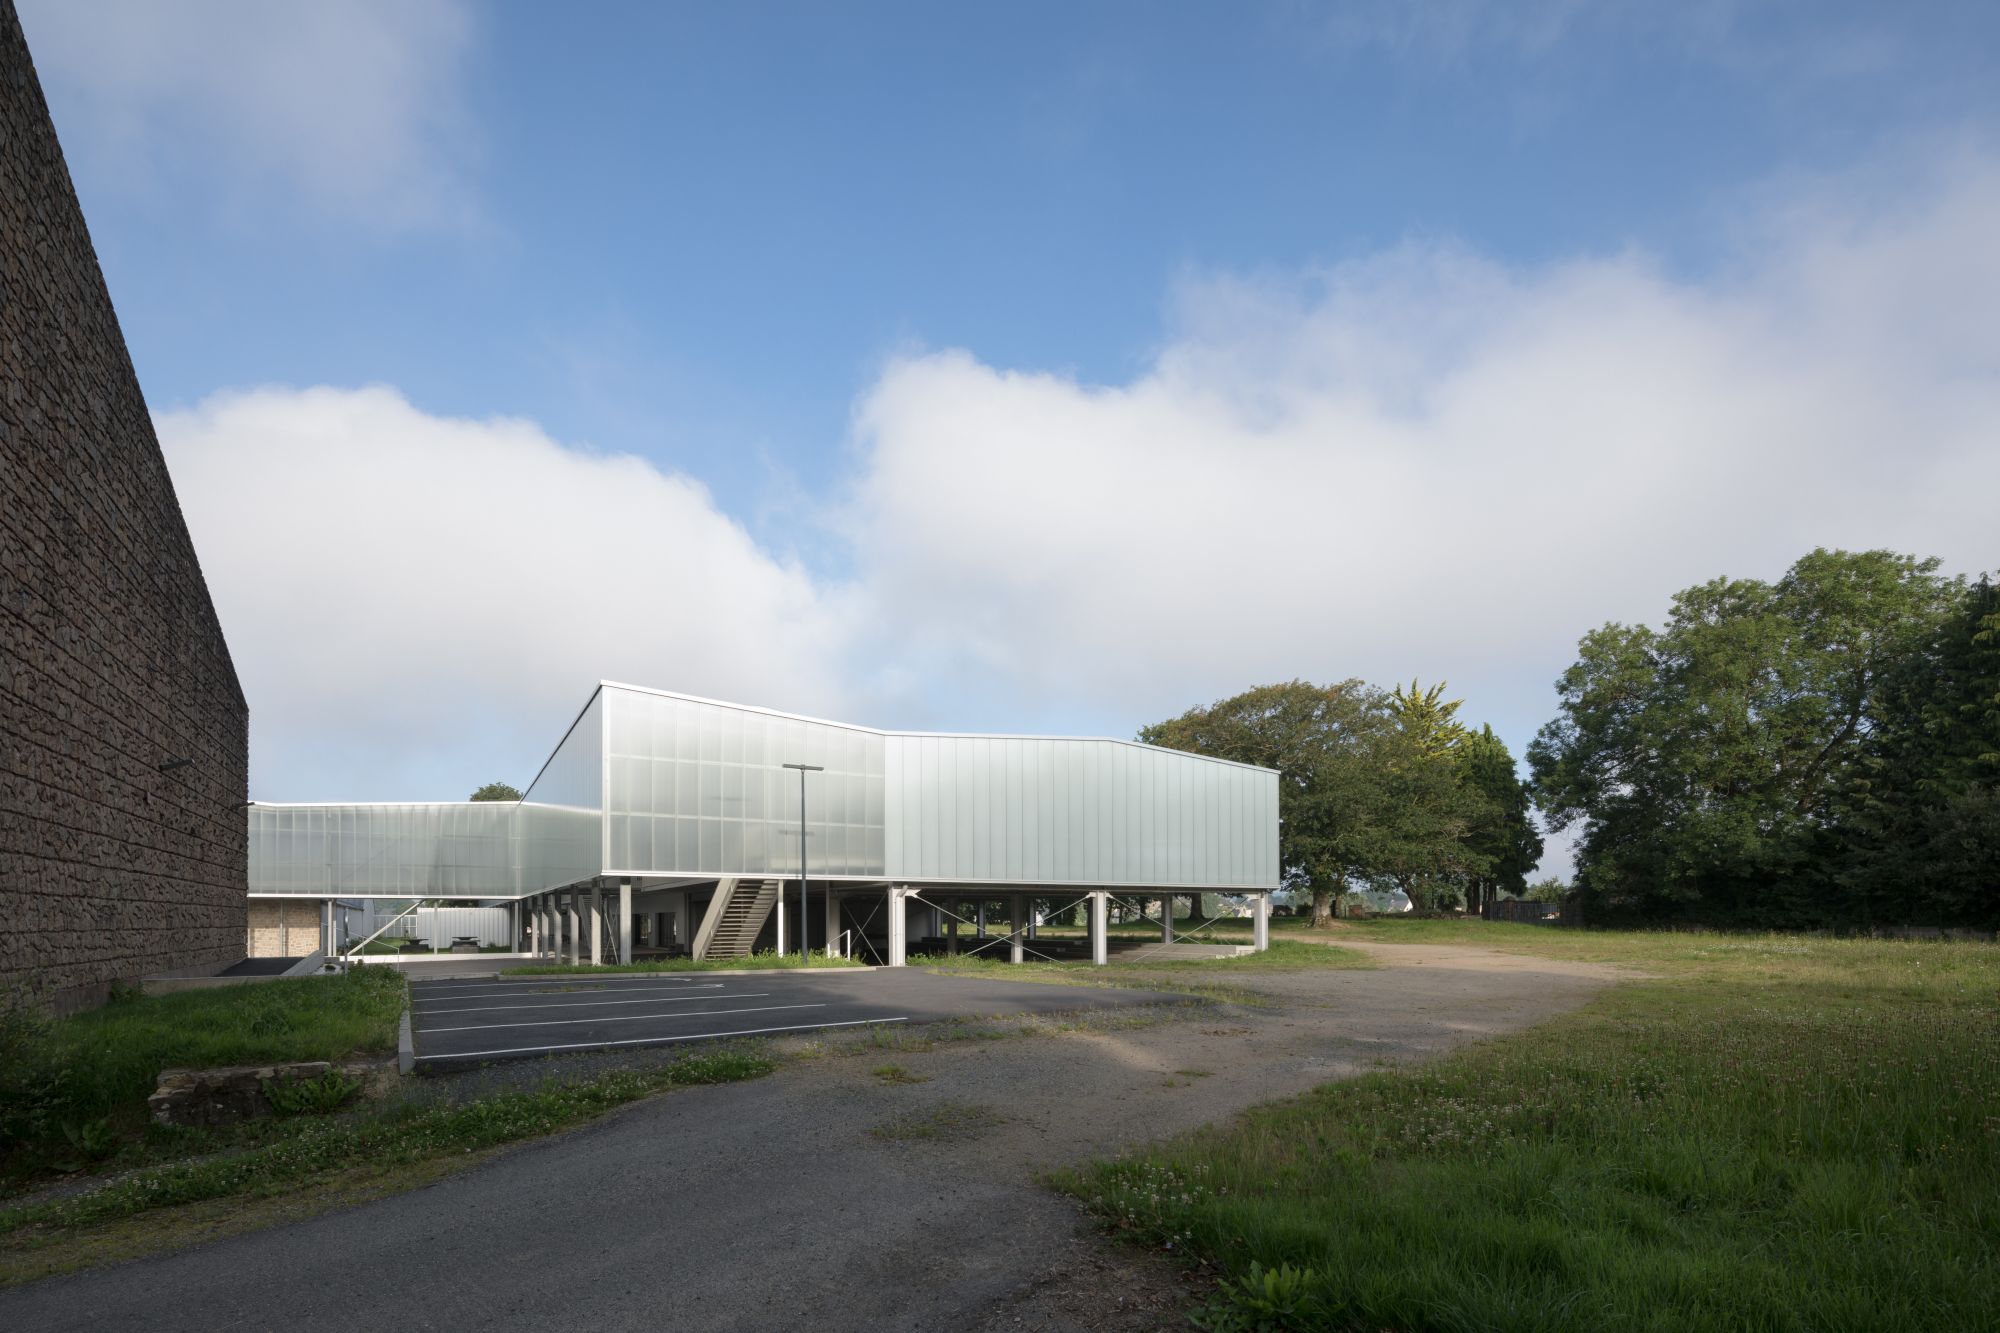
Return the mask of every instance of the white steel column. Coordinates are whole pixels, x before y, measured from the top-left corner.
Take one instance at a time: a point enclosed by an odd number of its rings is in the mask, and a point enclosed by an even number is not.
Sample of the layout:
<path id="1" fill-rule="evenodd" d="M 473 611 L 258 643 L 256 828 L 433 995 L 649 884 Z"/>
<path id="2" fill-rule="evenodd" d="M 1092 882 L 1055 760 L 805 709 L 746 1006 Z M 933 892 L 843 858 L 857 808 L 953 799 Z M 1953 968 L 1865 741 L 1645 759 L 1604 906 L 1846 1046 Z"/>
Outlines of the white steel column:
<path id="1" fill-rule="evenodd" d="M 888 956 L 887 965 L 894 967 L 906 966 L 907 924 L 907 907 L 905 899 L 906 890 L 892 886 L 887 889 L 888 932 L 887 937 Z"/>
<path id="2" fill-rule="evenodd" d="M 842 927 L 842 916 L 840 903 L 829 882 L 825 892 L 825 934 L 826 952 L 829 957 L 835 956 L 839 946 L 839 937 Z"/>
<path id="3" fill-rule="evenodd" d="M 601 966 L 603 962 L 602 950 L 603 924 L 602 889 L 594 881 L 589 893 L 587 908 L 590 939 L 590 961 L 593 966 Z"/>
<path id="4" fill-rule="evenodd" d="M 567 894 L 567 912 L 569 933 L 568 948 L 568 962 L 572 965 L 581 964 L 582 916 L 581 890 L 572 887 Z"/>
<path id="5" fill-rule="evenodd" d="M 1255 895 L 1253 907 L 1254 935 L 1254 950 L 1263 952 L 1269 948 L 1270 895 L 1266 893 Z"/>
<path id="6" fill-rule="evenodd" d="M 1090 934 L 1093 965 L 1106 965 L 1108 961 L 1108 938 L 1109 892 L 1104 890 L 1090 891 Z"/>
<path id="7" fill-rule="evenodd" d="M 1166 944 L 1172 944 L 1174 939 L 1172 924 L 1173 918 L 1173 895 L 1163 895 L 1160 900 L 1161 908 L 1162 942 Z"/>
<path id="8" fill-rule="evenodd" d="M 977 905 L 976 914 L 976 930 L 977 938 L 983 941 L 987 936 L 987 914 L 988 904 L 983 898 Z"/>
<path id="9" fill-rule="evenodd" d="M 617 927 L 617 962 L 623 966 L 632 962 L 633 939 L 633 886 L 629 878 L 619 881 Z"/>
<path id="10" fill-rule="evenodd" d="M 958 936 L 959 918 L 962 913 L 962 900 L 953 898 L 949 909 L 945 928 L 947 940 L 947 952 L 949 956 L 958 956 Z"/>
<path id="11" fill-rule="evenodd" d="M 1010 939 L 1010 962 L 1017 964 L 1024 962 L 1024 932 L 1027 927 L 1023 919 L 1025 898 L 1021 895 L 1017 894 L 1011 896 L 1009 903 Z"/>
<path id="12" fill-rule="evenodd" d="M 775 907 L 776 933 L 776 952 L 782 958 L 787 952 L 788 943 L 787 932 L 786 895 L 780 881 L 781 887 Z"/>

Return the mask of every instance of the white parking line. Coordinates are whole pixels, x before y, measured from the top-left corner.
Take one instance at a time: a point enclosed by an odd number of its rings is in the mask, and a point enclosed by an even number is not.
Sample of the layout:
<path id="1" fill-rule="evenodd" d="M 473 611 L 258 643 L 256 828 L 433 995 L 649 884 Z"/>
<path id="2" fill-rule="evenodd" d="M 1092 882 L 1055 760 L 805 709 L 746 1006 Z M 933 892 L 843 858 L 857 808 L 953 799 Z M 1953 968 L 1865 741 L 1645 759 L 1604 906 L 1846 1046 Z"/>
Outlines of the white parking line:
<path id="1" fill-rule="evenodd" d="M 636 1021 L 659 1020 L 666 1021 L 696 1019 L 716 1015 L 826 1007 L 824 1002 L 816 1003 L 742 1008 L 730 1010 L 667 1014 L 624 1015 L 595 1019 L 539 1020 L 516 1023 L 480 1024 L 441 1028 L 428 1028 L 418 1030 L 426 1036 L 452 1032 L 509 1028 L 528 1026 L 570 1026 L 621 1021 Z"/>
<path id="2" fill-rule="evenodd" d="M 543 991 L 568 991 L 592 989 L 695 989 L 725 985 L 738 980 L 733 978 L 729 982 L 706 980 L 669 980 L 639 979 L 617 986 L 609 984 L 612 978 L 569 981 L 558 979 L 546 979 L 531 985 L 509 985 L 495 981 L 459 983 L 448 986 L 412 986 L 413 994 L 426 995 L 434 998 L 456 994 L 469 994 L 476 988 L 498 994 Z"/>
<path id="3" fill-rule="evenodd" d="M 754 1029 L 559 1045 L 550 1045 L 433 1055 L 418 1055 L 416 1060 L 449 1060 L 546 1053 L 575 1050 L 588 1050 L 630 1045 L 652 1045 L 807 1030 L 817 1030 L 850 1026 L 885 1024 L 908 1021 L 908 1015 L 881 1018 L 771 1027 Z"/>
<path id="4" fill-rule="evenodd" d="M 769 995 L 765 992 L 687 995 L 673 998 L 663 997 L 599 1000 L 572 1000 L 544 1003 L 519 1003 L 495 1005 L 470 1006 L 429 1010 L 414 1017 L 423 1018 L 433 1014 L 555 1008 L 603 1007 L 612 1005 L 655 1004 L 737 998 L 761 998 Z"/>
<path id="5" fill-rule="evenodd" d="M 717 982 L 696 986 L 658 987 L 642 992 L 626 989 L 618 991 L 577 989 L 573 988 L 554 990 L 517 990 L 455 993 L 412 1001 L 417 1007 L 448 1003 L 470 998 L 497 998 L 509 996 L 532 998 L 539 996 L 583 996 L 601 994 L 625 994 L 644 993 L 667 994 L 691 994 L 723 989 L 724 983 Z"/>

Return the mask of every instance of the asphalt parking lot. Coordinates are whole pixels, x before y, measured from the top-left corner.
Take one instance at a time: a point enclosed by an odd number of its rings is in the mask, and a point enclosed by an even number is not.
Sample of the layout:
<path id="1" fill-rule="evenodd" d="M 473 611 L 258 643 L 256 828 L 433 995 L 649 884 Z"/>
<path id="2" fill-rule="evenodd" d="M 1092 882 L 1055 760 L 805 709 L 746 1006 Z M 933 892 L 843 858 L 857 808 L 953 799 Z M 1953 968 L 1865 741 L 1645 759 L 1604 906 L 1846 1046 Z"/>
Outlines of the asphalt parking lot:
<path id="1" fill-rule="evenodd" d="M 1184 994 L 938 976 L 918 969 L 829 970 L 818 973 L 779 972 L 574 975 L 412 981 L 412 1034 L 417 1061 L 432 1065 L 858 1026 L 928 1022 L 957 1017 L 1092 1010 L 1186 1001 Z"/>

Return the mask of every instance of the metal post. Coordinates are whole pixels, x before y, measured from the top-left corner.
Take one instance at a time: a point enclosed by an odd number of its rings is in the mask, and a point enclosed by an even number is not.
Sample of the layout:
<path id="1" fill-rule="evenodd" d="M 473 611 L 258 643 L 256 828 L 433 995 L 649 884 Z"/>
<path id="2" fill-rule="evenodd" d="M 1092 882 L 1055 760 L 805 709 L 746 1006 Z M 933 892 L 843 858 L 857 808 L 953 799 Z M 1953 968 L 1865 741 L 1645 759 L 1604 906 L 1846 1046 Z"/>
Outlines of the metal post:
<path id="1" fill-rule="evenodd" d="M 629 878 L 619 882 L 618 926 L 617 941 L 618 954 L 617 961 L 620 965 L 628 965 L 632 962 L 633 939 L 633 886 Z"/>
<path id="2" fill-rule="evenodd" d="M 1172 944 L 1174 940 L 1172 924 L 1173 918 L 1173 895 L 1163 895 L 1160 900 L 1161 906 L 1162 940 L 1163 944 Z"/>
<path id="3" fill-rule="evenodd" d="M 976 910 L 976 930 L 977 938 L 983 941 L 987 936 L 987 910 L 988 904 L 984 899 L 978 903 Z"/>
<path id="4" fill-rule="evenodd" d="M 904 889 L 892 886 L 887 889 L 888 934 L 887 939 L 888 956 L 887 965 L 893 967 L 906 966 L 907 934 L 907 908 Z"/>
<path id="5" fill-rule="evenodd" d="M 841 931 L 841 907 L 830 883 L 825 893 L 825 931 L 826 951 L 829 957 L 834 956 Z"/>
<path id="6" fill-rule="evenodd" d="M 602 889 L 594 880 L 589 893 L 587 908 L 590 937 L 590 961 L 593 966 L 603 966 L 602 946 L 603 932 Z"/>
<path id="7" fill-rule="evenodd" d="M 1090 892 L 1090 933 L 1093 965 L 1106 965 L 1108 961 L 1108 940 L 1109 892 L 1102 890 Z"/>
<path id="8" fill-rule="evenodd" d="M 1253 907 L 1254 933 L 1254 950 L 1264 951 L 1269 949 L 1270 894 L 1256 894 Z"/>
<path id="9" fill-rule="evenodd" d="M 568 951 L 568 962 L 572 965 L 581 965 L 582 919 L 582 894 L 580 889 L 572 888 L 567 893 L 567 911 L 569 932 Z"/>
<path id="10" fill-rule="evenodd" d="M 1009 904 L 1010 944 L 1010 962 L 1017 964 L 1024 962 L 1024 933 L 1026 926 L 1023 920 L 1024 910 L 1024 896 L 1017 894 L 1011 897 Z"/>
<path id="11" fill-rule="evenodd" d="M 799 941 L 802 966 L 810 966 L 807 920 L 807 833 L 806 810 L 806 776 L 807 772 L 824 771 L 824 766 L 799 763 L 786 763 L 782 767 L 799 771 L 800 787 L 799 835 L 800 869 L 799 892 Z M 784 953 L 784 945 L 780 943 L 780 953 Z"/>

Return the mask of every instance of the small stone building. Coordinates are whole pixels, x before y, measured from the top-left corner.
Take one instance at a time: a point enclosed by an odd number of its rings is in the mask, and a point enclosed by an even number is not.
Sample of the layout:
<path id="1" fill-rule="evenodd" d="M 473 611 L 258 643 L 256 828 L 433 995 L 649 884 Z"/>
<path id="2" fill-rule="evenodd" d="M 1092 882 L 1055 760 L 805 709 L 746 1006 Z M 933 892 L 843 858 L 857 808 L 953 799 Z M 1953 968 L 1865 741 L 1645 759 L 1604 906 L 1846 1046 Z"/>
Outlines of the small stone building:
<path id="1" fill-rule="evenodd" d="M 12 0 L 0 0 L 0 993 L 25 991 L 60 1011 L 96 1004 L 114 982 L 147 975 L 208 973 L 244 955 L 246 936 L 247 709 L 62 154 Z"/>

